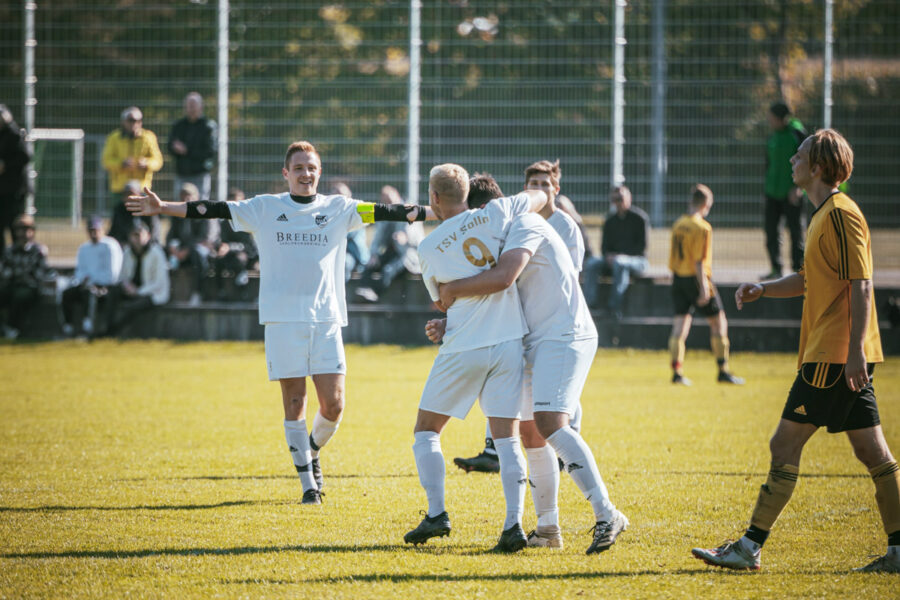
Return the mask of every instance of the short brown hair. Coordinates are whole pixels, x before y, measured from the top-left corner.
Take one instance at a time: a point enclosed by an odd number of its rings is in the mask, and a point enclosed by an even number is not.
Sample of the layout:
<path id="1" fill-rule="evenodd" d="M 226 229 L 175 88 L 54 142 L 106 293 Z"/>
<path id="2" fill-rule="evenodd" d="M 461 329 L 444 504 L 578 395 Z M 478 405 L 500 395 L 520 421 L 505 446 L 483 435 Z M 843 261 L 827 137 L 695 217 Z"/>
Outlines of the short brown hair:
<path id="1" fill-rule="evenodd" d="M 695 207 L 703 205 L 713 200 L 713 194 L 709 187 L 700 183 L 698 183 L 691 187 L 691 205 Z"/>
<path id="2" fill-rule="evenodd" d="M 304 152 L 314 154 L 318 159 L 321 164 L 321 158 L 314 145 L 307 141 L 296 141 L 289 146 L 286 152 L 284 163 L 284 167 L 286 170 L 289 166 L 292 155 L 299 152 Z"/>
<path id="3" fill-rule="evenodd" d="M 443 199 L 447 199 L 456 202 L 461 203 L 465 202 L 468 195 L 469 187 L 469 177 L 468 173 L 462 166 L 451 163 L 446 163 L 433 167 L 430 172 L 429 181 L 429 188 Z"/>
<path id="4" fill-rule="evenodd" d="M 822 129 L 817 131 L 809 137 L 811 141 L 809 148 L 809 167 L 819 166 L 822 171 L 821 181 L 827 185 L 834 186 L 841 184 L 850 178 L 853 168 L 854 153 L 849 143 L 840 133 L 833 129 Z"/>
<path id="5" fill-rule="evenodd" d="M 543 160 L 533 163 L 525 169 L 525 184 L 527 185 L 530 178 L 534 175 L 540 173 L 545 173 L 549 175 L 552 183 L 557 187 L 560 185 L 561 173 L 559 165 L 559 158 L 553 163 L 547 160 Z"/>
<path id="6" fill-rule="evenodd" d="M 490 200 L 503 197 L 503 193 L 499 185 L 491 174 L 487 173 L 480 173 L 476 172 L 470 179 L 469 184 L 469 191 L 467 197 L 467 204 L 470 209 L 480 208 L 487 204 Z"/>

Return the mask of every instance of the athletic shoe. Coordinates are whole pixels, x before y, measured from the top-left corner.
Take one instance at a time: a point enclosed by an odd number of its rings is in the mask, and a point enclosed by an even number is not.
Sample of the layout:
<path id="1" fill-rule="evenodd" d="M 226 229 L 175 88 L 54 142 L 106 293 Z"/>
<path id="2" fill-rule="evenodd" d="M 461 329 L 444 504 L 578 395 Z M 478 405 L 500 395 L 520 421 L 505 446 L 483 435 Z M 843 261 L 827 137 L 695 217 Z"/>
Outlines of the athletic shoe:
<path id="1" fill-rule="evenodd" d="M 725 383 L 737 385 L 742 385 L 746 382 L 743 378 L 736 376 L 729 372 L 725 371 L 719 371 L 717 382 L 721 383 Z"/>
<path id="2" fill-rule="evenodd" d="M 496 473 L 500 472 L 499 459 L 496 454 L 490 454 L 483 452 L 476 456 L 471 458 L 454 458 L 454 464 L 460 468 L 467 472 L 478 471 L 476 472 Z"/>
<path id="3" fill-rule="evenodd" d="M 315 489 L 309 489 L 304 492 L 302 499 L 301 504 L 322 504 L 322 498 L 325 494 L 319 490 Z"/>
<path id="4" fill-rule="evenodd" d="M 318 458 L 312 458 L 311 463 L 311 467 L 314 478 L 315 481 L 319 490 L 321 490 L 324 485 L 322 473 L 319 460 Z"/>
<path id="5" fill-rule="evenodd" d="M 896 552 L 889 550 L 886 554 L 877 558 L 869 564 L 859 568 L 853 569 L 856 572 L 870 572 L 893 573 L 900 573 L 900 552 Z"/>
<path id="6" fill-rule="evenodd" d="M 416 545 L 424 543 L 432 537 L 439 537 L 448 536 L 451 530 L 450 520 L 447 512 L 445 511 L 434 517 L 428 517 L 426 512 L 422 511 L 425 516 L 419 525 L 414 529 L 405 534 L 404 538 L 404 542 Z"/>
<path id="7" fill-rule="evenodd" d="M 625 515 L 617 510 L 610 521 L 597 521 L 593 529 L 593 540 L 591 544 L 587 549 L 586 554 L 600 553 L 609 549 L 615 542 L 620 533 L 627 529 L 629 522 Z"/>
<path id="8" fill-rule="evenodd" d="M 708 565 L 737 570 L 760 570 L 760 553 L 754 555 L 744 548 L 742 544 L 738 541 L 727 541 L 720 546 L 713 549 L 693 548 L 691 552 L 694 557 L 703 561 Z"/>
<path id="9" fill-rule="evenodd" d="M 558 525 L 551 525 L 547 526 L 539 526 L 527 535 L 527 547 L 545 547 L 557 549 L 563 548 L 563 542 L 560 529 Z"/>
<path id="10" fill-rule="evenodd" d="M 520 551 L 528 545 L 528 541 L 520 524 L 518 523 L 503 531 L 497 543 L 493 549 L 494 552 L 512 553 Z"/>
<path id="11" fill-rule="evenodd" d="M 692 382 L 690 379 L 679 373 L 673 373 L 672 382 L 674 384 L 686 386 L 691 386 Z"/>

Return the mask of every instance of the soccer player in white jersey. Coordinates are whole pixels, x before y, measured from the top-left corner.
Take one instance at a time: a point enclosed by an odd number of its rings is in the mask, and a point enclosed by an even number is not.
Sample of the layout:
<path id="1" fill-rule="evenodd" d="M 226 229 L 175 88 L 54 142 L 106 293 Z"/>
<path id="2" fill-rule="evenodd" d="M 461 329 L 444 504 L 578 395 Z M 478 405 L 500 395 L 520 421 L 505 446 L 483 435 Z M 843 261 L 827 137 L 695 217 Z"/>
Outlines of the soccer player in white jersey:
<path id="1" fill-rule="evenodd" d="M 568 248 L 573 262 L 578 272 L 582 270 L 585 251 L 584 241 L 577 224 L 572 218 L 557 206 L 557 200 L 559 196 L 561 173 L 558 159 L 554 162 L 544 160 L 533 163 L 524 170 L 524 189 L 532 189 L 544 191 L 550 199 L 540 213 L 560 236 Z M 454 457 L 454 464 L 466 471 L 496 472 L 499 470 L 496 453 L 488 424 L 485 435 L 485 446 L 481 453 L 471 458 Z M 493 178 L 488 175 L 486 177 L 496 188 L 496 194 L 486 198 L 486 194 L 476 194 L 477 203 L 469 200 L 469 208 L 480 208 L 488 201 L 503 195 Z M 576 431 L 580 430 L 582 412 L 580 402 L 570 425 Z M 485 192 L 491 190 L 487 181 L 481 181 L 477 172 L 470 183 L 476 186 L 484 187 Z M 472 193 L 470 186 L 470 198 Z"/>
<path id="2" fill-rule="evenodd" d="M 534 215 L 522 215 L 515 220 L 508 231 L 503 252 L 496 267 L 475 276 L 440 285 L 441 302 L 449 310 L 459 300 L 518 287 L 529 332 L 525 335 L 526 381 L 531 377 L 522 419 L 523 439 L 528 450 L 531 480 L 543 493 L 533 495 L 539 518 L 533 545 L 562 547 L 556 501 L 559 478 L 554 451 L 563 461 L 566 469 L 593 508 L 596 523 L 592 542 L 587 550 L 588 555 L 608 550 L 628 524 L 627 518 L 612 504 L 590 448 L 569 423 L 576 410 L 597 346 L 597 332 L 578 282 L 578 274 L 562 239 L 546 221 Z M 549 443 L 549 447 L 541 443 L 543 438 Z"/>
<path id="3" fill-rule="evenodd" d="M 252 232 L 259 249 L 260 259 L 259 320 L 265 327 L 265 346 L 269 380 L 280 382 L 284 412 L 284 432 L 289 449 L 304 490 L 302 503 L 321 504 L 322 478 L 318 454 L 338 428 L 344 406 L 344 382 L 346 370 L 341 328 L 348 323 L 344 285 L 344 265 L 347 233 L 377 220 L 425 220 L 425 207 L 365 203 L 339 195 L 319 195 L 317 189 L 321 173 L 321 158 L 312 143 L 299 141 L 288 146 L 282 171 L 289 188 L 288 193 L 259 195 L 243 202 L 162 202 L 156 194 L 145 188 L 144 194 L 130 197 L 125 204 L 137 216 L 162 214 L 177 217 L 230 219 L 235 230 Z M 321 405 L 308 432 L 306 420 L 306 376 L 311 376 Z"/>
<path id="4" fill-rule="evenodd" d="M 415 429 L 413 450 L 420 481 L 426 493 L 428 510 L 420 524 L 403 537 L 406 543 L 420 544 L 433 537 L 450 534 L 450 521 L 445 506 L 445 465 L 439 435 L 451 417 L 464 419 L 478 397 L 483 413 L 488 416 L 499 458 L 501 479 L 506 502 L 506 518 L 495 551 L 514 552 L 526 547 L 527 541 L 521 526 L 526 481 L 525 460 L 518 440 L 518 421 L 521 412 L 522 358 L 522 338 L 526 329 L 517 290 L 511 288 L 498 293 L 462 299 L 447 311 L 446 333 L 421 396 Z M 429 180 L 430 207 L 441 222 L 420 244 L 418 249 L 423 280 L 433 300 L 439 301 L 439 283 L 474 275 L 495 266 L 507 228 L 514 217 L 539 209 L 548 201 L 544 193 L 531 191 L 493 201 L 484 210 L 469 210 L 466 201 L 469 184 L 469 174 L 460 165 L 444 164 L 432 168 Z"/>

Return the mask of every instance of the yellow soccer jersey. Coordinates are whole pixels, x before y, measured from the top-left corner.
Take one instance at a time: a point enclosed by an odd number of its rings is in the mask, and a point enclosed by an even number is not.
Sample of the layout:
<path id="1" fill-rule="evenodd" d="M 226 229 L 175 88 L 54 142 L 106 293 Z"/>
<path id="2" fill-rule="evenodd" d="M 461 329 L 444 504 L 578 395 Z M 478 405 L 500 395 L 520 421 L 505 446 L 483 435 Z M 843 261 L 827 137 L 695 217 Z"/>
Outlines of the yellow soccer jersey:
<path id="1" fill-rule="evenodd" d="M 696 262 L 703 260 L 703 269 L 707 277 L 711 280 L 712 242 L 712 227 L 701 215 L 684 215 L 675 222 L 672 228 L 669 267 L 676 275 L 685 277 L 696 275 Z"/>
<path id="2" fill-rule="evenodd" d="M 798 364 L 809 363 L 846 363 L 851 329 L 850 308 L 850 281 L 856 279 L 872 279 L 873 265 L 870 234 L 865 218 L 855 202 L 843 193 L 834 193 L 812 214 L 808 228 L 803 270 L 804 280 L 804 296 Z M 864 340 L 864 351 L 868 363 L 884 362 L 873 294 L 870 301 L 871 313 Z"/>

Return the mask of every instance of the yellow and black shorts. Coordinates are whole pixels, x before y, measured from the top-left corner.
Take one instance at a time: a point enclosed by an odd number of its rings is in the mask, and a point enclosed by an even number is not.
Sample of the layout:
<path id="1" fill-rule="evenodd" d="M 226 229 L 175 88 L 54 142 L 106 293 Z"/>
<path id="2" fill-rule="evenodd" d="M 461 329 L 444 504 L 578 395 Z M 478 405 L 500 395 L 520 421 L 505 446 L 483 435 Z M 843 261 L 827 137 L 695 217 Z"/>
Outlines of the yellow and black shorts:
<path id="1" fill-rule="evenodd" d="M 866 387 L 857 392 L 850 390 L 844 376 L 844 364 L 814 363 L 804 363 L 799 370 L 790 392 L 781 418 L 795 422 L 812 424 L 818 427 L 827 427 L 828 433 L 833 433 L 876 426 L 880 421 L 873 385 L 874 364 L 867 365 L 870 380 Z"/>

